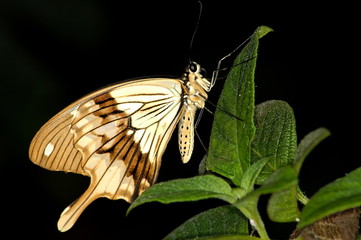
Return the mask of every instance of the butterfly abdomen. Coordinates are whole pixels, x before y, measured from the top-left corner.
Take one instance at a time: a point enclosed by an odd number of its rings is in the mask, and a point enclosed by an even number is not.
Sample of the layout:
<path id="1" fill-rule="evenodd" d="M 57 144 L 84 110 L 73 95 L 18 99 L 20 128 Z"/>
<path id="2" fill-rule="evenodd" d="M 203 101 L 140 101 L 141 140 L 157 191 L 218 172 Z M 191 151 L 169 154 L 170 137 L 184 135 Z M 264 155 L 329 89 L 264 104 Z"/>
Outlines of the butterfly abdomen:
<path id="1" fill-rule="evenodd" d="M 187 163 L 190 159 L 193 151 L 194 145 L 194 117 L 196 109 L 194 108 L 188 108 L 185 112 L 183 116 L 181 118 L 179 122 L 179 132 L 178 134 L 179 148 L 182 160 L 183 163 Z"/>

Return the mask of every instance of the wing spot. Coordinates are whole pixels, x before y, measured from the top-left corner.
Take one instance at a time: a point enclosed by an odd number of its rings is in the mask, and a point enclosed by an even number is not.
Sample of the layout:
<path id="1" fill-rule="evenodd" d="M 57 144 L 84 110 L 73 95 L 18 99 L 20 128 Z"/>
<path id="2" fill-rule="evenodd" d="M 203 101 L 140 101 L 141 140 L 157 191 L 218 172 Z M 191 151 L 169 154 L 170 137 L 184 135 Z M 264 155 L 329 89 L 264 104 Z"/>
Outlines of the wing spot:
<path id="1" fill-rule="evenodd" d="M 54 145 L 52 143 L 48 143 L 44 151 L 44 155 L 48 157 L 53 151 L 54 149 Z"/>

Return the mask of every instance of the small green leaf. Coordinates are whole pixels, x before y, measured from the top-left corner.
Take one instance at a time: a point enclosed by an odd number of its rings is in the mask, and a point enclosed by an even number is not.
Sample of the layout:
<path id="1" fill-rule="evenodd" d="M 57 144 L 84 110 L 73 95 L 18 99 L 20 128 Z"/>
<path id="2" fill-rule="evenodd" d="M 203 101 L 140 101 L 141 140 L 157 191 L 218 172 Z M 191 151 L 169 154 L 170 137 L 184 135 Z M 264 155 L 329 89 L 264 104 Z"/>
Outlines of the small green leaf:
<path id="1" fill-rule="evenodd" d="M 222 179 L 213 175 L 204 175 L 186 179 L 178 179 L 159 183 L 154 185 L 139 196 L 130 206 L 127 211 L 127 214 L 134 208 L 142 204 L 155 201 L 163 203 L 183 202 L 188 201 L 195 201 L 210 198 L 218 198 L 226 201 L 231 203 L 236 200 L 232 193 L 232 190 L 228 183 Z"/>
<path id="2" fill-rule="evenodd" d="M 269 178 L 261 188 L 265 185 L 272 188 L 279 184 L 279 187 L 282 187 L 282 180 L 285 185 L 288 180 L 290 185 L 287 187 L 283 184 L 283 190 L 274 190 L 269 200 L 267 208 L 267 212 L 270 219 L 277 222 L 291 222 L 295 221 L 299 216 L 299 211 L 297 201 L 297 174 L 291 166 L 283 167 L 281 174 L 273 175 Z"/>
<path id="3" fill-rule="evenodd" d="M 269 194 L 277 191 L 281 191 L 286 189 L 292 186 L 297 184 L 297 176 L 294 170 L 289 166 L 280 169 L 273 173 L 265 182 L 261 187 L 255 190 L 247 195 L 243 198 L 238 201 L 233 205 L 238 206 L 242 206 L 246 207 L 250 212 L 252 216 L 253 212 L 257 210 L 257 206 L 258 198 L 263 194 Z M 247 214 L 243 212 L 248 218 L 253 218 Z M 250 209 L 255 208 L 256 209 Z"/>
<path id="4" fill-rule="evenodd" d="M 299 218 L 299 211 L 298 206 L 297 199 L 300 199 L 303 203 L 307 202 L 305 196 L 299 191 L 297 192 L 297 186 L 293 186 L 288 189 L 280 192 L 273 193 L 270 198 L 268 203 L 267 210 L 269 216 L 271 220 L 278 222 L 292 222 Z M 325 138 L 330 134 L 328 130 L 324 128 L 320 128 L 310 133 L 303 139 L 301 141 L 296 152 L 294 163 L 294 168 L 298 175 L 301 166 L 305 158 L 314 147 Z"/>
<path id="5" fill-rule="evenodd" d="M 255 182 L 258 176 L 267 162 L 268 162 L 270 158 L 264 158 L 254 163 L 245 171 L 244 175 L 242 175 L 241 183 L 240 187 L 246 190 L 247 193 L 253 190 Z"/>
<path id="6" fill-rule="evenodd" d="M 301 141 L 297 149 L 297 150 L 294 162 L 294 166 L 295 170 L 299 173 L 301 167 L 304 161 L 304 160 L 313 149 L 323 140 L 331 134 L 329 130 L 325 128 L 319 128 L 315 130 L 306 135 Z"/>
<path id="7" fill-rule="evenodd" d="M 255 32 L 250 40 L 240 53 L 235 60 L 224 85 L 224 88 L 218 102 L 212 127 L 208 157 L 206 163 L 206 168 L 232 180 L 235 185 L 240 186 L 241 177 L 250 164 L 250 160 L 251 142 L 253 138 L 255 130 L 253 121 L 254 109 L 254 78 L 259 40 L 264 35 L 272 30 L 267 27 L 259 27 Z"/>
<path id="8" fill-rule="evenodd" d="M 196 240 L 229 240 L 264 240 L 262 239 L 257 237 L 241 235 L 225 235 L 221 236 L 217 236 L 211 237 L 213 236 L 206 237 L 196 238 Z"/>
<path id="9" fill-rule="evenodd" d="M 296 184 L 297 184 L 298 180 L 297 175 L 293 168 L 291 166 L 287 166 L 280 169 L 279 169 L 275 172 L 264 182 L 262 186 L 251 193 L 251 194 L 255 194 L 259 195 L 264 194 L 269 194 L 277 191 L 281 191 L 286 189 Z"/>
<path id="10" fill-rule="evenodd" d="M 304 227 L 324 217 L 337 212 L 351 208 L 361 206 L 361 167 L 349 173 L 349 174 L 344 177 L 340 178 L 329 184 L 323 187 L 310 199 L 308 203 L 301 212 L 300 217 L 300 221 L 297 227 L 300 228 Z"/>
<path id="11" fill-rule="evenodd" d="M 255 163 L 250 166 L 242 176 L 241 183 L 240 187 L 237 187 L 232 189 L 234 197 L 235 195 L 237 199 L 239 199 L 243 197 L 250 192 L 253 191 L 255 182 L 257 177 L 261 171 L 262 169 L 269 159 L 270 158 L 264 158 L 266 159 L 262 159 Z"/>
<path id="12" fill-rule="evenodd" d="M 188 220 L 174 230 L 168 235 L 163 240 L 179 240 L 183 239 L 187 240 L 196 239 L 202 239 L 212 237 L 221 237 L 235 235 L 248 235 L 248 220 L 235 206 L 227 205 L 208 210 L 197 215 Z"/>
<path id="13" fill-rule="evenodd" d="M 271 220 L 277 222 L 292 222 L 296 221 L 299 217 L 299 212 L 297 200 L 297 194 L 296 185 L 292 185 L 291 187 L 285 190 L 273 193 L 268 201 L 267 210 L 268 215 Z"/>
<path id="14" fill-rule="evenodd" d="M 276 170 L 284 166 L 289 165 L 293 162 L 297 146 L 296 127 L 295 120 L 292 108 L 284 101 L 272 100 L 257 105 L 255 109 L 255 120 L 256 132 L 254 140 L 252 143 L 252 156 L 251 161 L 255 162 L 263 158 L 268 157 L 271 159 L 263 169 L 257 180 L 257 184 L 262 184 L 268 177 L 271 174 Z"/>
<path id="15" fill-rule="evenodd" d="M 245 215 L 245 216 L 251 220 L 258 232 L 262 238 L 268 238 L 267 232 L 265 230 L 264 225 L 257 208 L 259 197 L 263 194 L 267 194 L 272 193 L 277 191 L 281 191 L 296 185 L 297 183 L 297 175 L 293 168 L 289 166 L 287 166 L 278 170 L 271 175 L 264 183 L 261 187 L 255 190 L 233 204 Z"/>

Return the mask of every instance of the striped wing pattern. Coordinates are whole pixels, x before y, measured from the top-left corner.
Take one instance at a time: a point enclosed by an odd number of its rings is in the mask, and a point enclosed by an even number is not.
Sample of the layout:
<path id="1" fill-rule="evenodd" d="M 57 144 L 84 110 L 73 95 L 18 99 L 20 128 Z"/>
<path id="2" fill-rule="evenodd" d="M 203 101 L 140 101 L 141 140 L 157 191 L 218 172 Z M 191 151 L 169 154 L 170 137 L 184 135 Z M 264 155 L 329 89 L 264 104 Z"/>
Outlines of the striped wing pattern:
<path id="1" fill-rule="evenodd" d="M 112 199 L 124 199 L 130 203 L 141 193 L 155 182 L 161 162 L 161 158 L 175 126 L 185 111 L 182 98 L 185 90 L 180 80 L 161 78 L 152 78 L 132 81 L 111 86 L 95 92 L 77 101 L 52 118 L 41 128 L 32 141 L 29 152 L 30 159 L 35 163 L 47 169 L 52 170 L 78 173 L 91 177 L 90 186 L 82 196 L 63 211 L 58 223 L 59 231 L 65 231 L 71 228 L 84 209 L 93 201 L 100 197 L 106 197 Z"/>

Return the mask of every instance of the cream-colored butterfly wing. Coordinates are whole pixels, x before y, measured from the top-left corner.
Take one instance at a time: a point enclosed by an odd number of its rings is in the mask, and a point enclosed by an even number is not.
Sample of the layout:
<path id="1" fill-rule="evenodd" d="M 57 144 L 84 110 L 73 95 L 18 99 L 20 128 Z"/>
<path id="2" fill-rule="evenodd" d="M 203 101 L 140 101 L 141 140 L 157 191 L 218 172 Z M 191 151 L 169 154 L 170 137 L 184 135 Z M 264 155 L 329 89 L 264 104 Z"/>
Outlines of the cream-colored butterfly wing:
<path id="1" fill-rule="evenodd" d="M 132 81 L 111 86 L 90 94 L 72 104 L 48 121 L 38 132 L 32 141 L 29 151 L 30 159 L 35 163 L 49 170 L 72 172 L 92 177 L 90 186 L 82 196 L 63 211 L 59 220 L 58 227 L 60 231 L 66 231 L 71 228 L 85 208 L 93 201 L 100 197 L 106 197 L 112 199 L 123 199 L 130 202 L 155 182 L 161 162 L 162 155 L 175 127 L 185 110 L 182 98 L 185 90 L 181 80 L 161 78 L 152 78 Z"/>

